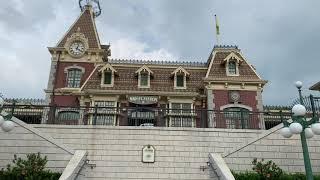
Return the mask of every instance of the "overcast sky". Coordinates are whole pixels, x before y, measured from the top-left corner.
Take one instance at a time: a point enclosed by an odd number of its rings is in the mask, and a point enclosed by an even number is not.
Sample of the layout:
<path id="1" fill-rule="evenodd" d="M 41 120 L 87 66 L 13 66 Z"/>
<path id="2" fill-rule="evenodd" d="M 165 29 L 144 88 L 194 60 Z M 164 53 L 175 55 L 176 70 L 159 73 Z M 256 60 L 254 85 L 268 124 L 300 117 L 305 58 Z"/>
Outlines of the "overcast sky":
<path id="1" fill-rule="evenodd" d="M 276 105 L 281 104 L 290 104 L 293 99 L 298 96 L 293 84 L 297 79 L 304 82 L 304 93 L 308 94 L 312 92 L 307 90 L 310 86 L 320 80 L 320 58 L 318 53 L 320 49 L 320 1 L 316 0 L 305 1 L 301 0 L 270 0 L 266 1 L 248 0 L 223 0 L 156 0 L 100 0 L 103 12 L 96 20 L 98 30 L 102 44 L 111 44 L 112 52 L 112 57 L 116 58 L 195 61 L 206 61 L 215 43 L 215 37 L 214 14 L 217 14 L 220 22 L 221 44 L 230 45 L 238 45 L 249 62 L 255 67 L 262 78 L 270 82 L 265 86 L 263 94 L 264 104 Z M 50 64 L 50 55 L 47 49 L 48 46 L 54 46 L 80 13 L 77 0 L 57 0 L 53 1 L 35 0 L 12 0 L 1 2 L 0 15 L 0 92 L 7 97 L 43 98 L 48 79 Z"/>

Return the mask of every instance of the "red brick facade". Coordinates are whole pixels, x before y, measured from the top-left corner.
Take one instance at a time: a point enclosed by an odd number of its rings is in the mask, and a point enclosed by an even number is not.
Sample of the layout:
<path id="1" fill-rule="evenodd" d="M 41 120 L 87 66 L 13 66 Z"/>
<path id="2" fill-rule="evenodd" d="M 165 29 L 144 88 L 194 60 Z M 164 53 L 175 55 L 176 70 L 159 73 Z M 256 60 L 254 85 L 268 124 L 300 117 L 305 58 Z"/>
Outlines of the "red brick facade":
<path id="1" fill-rule="evenodd" d="M 262 80 L 249 63 L 242 56 L 237 46 L 215 46 L 207 62 L 172 62 L 156 61 L 134 60 L 119 60 L 109 58 L 110 52 L 110 45 L 101 45 L 99 39 L 90 7 L 88 7 L 80 16 L 56 47 L 48 48 L 52 56 L 52 63 L 48 88 L 46 91 L 48 101 L 51 105 L 64 106 L 94 106 L 98 103 L 107 103 L 112 104 L 112 108 L 117 108 L 126 109 L 135 107 L 140 108 L 167 109 L 173 106 L 189 107 L 197 113 L 195 114 L 190 113 L 187 118 L 181 116 L 181 124 L 184 123 L 182 119 L 192 120 L 192 126 L 197 127 L 211 127 L 212 123 L 202 119 L 209 119 L 207 111 L 220 111 L 222 106 L 228 105 L 232 106 L 233 102 L 229 100 L 229 85 L 239 92 L 240 98 L 237 103 L 245 106 L 252 111 L 258 111 L 261 98 L 257 95 L 268 81 Z M 140 98 L 147 98 L 156 97 L 157 101 L 150 104 L 146 103 L 132 103 L 129 99 L 130 96 L 140 96 Z M 127 116 L 131 114 L 122 112 L 116 115 L 115 125 L 128 125 Z M 70 50 L 72 43 L 80 42 L 84 44 L 84 49 L 80 55 L 73 54 Z M 69 87 L 67 87 L 67 68 L 79 68 L 82 73 L 79 87 L 79 71 L 76 69 L 77 75 L 69 79 Z M 147 85 L 137 85 L 142 79 L 138 80 L 141 75 L 140 70 L 144 70 L 144 74 L 146 69 L 148 76 Z M 179 118 L 174 114 L 169 117 L 166 123 L 179 124 Z M 154 119 L 160 118 L 162 111 L 154 110 L 153 113 L 157 115 Z M 229 61 L 235 64 L 233 71 L 228 68 Z M 93 118 L 90 114 L 86 118 L 86 124 Z M 104 76 L 113 77 L 105 82 Z M 226 125 L 218 122 L 217 126 L 225 127 Z M 155 120 L 156 126 L 161 121 Z M 179 75 L 180 81 L 177 80 Z M 106 116 L 103 118 L 111 118 Z M 181 113 L 186 113 L 181 110 Z"/>
<path id="2" fill-rule="evenodd" d="M 255 91 L 250 91 L 242 90 L 244 91 L 239 91 L 240 97 L 239 103 L 242 105 L 248 106 L 252 108 L 252 111 L 257 111 L 257 99 L 256 101 L 257 92 Z M 220 107 L 225 105 L 232 104 L 233 104 L 230 100 L 229 95 L 229 91 L 227 90 L 214 90 L 213 92 L 214 98 L 213 102 L 215 105 L 215 110 L 221 110 Z"/>
<path id="3" fill-rule="evenodd" d="M 55 88 L 62 88 L 66 87 L 66 84 L 67 74 L 65 71 L 66 68 L 74 66 L 78 66 L 84 68 L 85 70 L 84 74 L 82 76 L 81 81 L 81 85 L 85 82 L 86 78 L 87 80 L 89 76 L 90 75 L 94 68 L 94 64 L 93 63 L 75 62 L 59 62 L 59 65 L 56 66 L 58 67 L 57 72 L 55 78 L 57 78 L 56 83 L 54 87 Z"/>

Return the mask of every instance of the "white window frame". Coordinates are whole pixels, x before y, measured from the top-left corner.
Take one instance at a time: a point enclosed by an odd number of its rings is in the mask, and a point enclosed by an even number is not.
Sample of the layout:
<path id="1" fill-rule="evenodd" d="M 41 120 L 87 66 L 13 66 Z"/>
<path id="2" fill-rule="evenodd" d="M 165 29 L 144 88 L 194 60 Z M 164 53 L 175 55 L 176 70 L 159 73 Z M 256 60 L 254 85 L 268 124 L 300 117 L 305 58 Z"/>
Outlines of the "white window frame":
<path id="1" fill-rule="evenodd" d="M 151 74 L 153 74 L 153 72 L 145 65 L 143 65 L 143 66 L 139 68 L 136 72 L 138 75 L 138 88 L 150 88 Z M 141 73 L 147 73 L 148 77 L 148 80 L 147 85 L 141 85 Z"/>
<path id="2" fill-rule="evenodd" d="M 190 117 L 191 119 L 191 127 L 195 127 L 196 124 L 195 121 L 196 114 L 194 114 L 194 100 L 186 99 L 170 99 L 169 102 L 169 107 L 170 111 L 168 115 L 169 115 L 169 121 L 167 126 L 170 127 L 171 127 L 172 121 L 174 117 L 180 114 L 185 116 L 186 117 Z M 178 114 L 174 113 L 172 113 L 172 104 L 180 104 L 180 105 L 182 109 L 182 104 L 191 104 L 191 106 L 190 113 L 184 113 L 182 112 Z M 181 122 L 181 126 L 179 127 L 185 127 L 187 126 L 182 126 L 182 120 Z M 183 118 L 182 116 L 179 118 Z"/>
<path id="3" fill-rule="evenodd" d="M 172 73 L 174 76 L 174 89 L 187 89 L 187 76 L 190 75 L 184 68 L 180 66 L 181 67 L 179 67 L 174 71 Z M 183 80 L 184 80 L 183 85 L 184 85 L 183 87 L 177 86 L 177 74 L 182 74 L 184 75 Z"/>
<path id="4" fill-rule="evenodd" d="M 232 52 L 223 60 L 225 64 L 226 74 L 228 76 L 238 76 L 240 75 L 239 70 L 239 66 L 240 64 L 243 60 L 239 57 L 233 52 Z M 234 61 L 236 65 L 236 74 L 230 74 L 229 69 L 229 63 L 230 61 Z"/>
<path id="5" fill-rule="evenodd" d="M 101 87 L 113 87 L 114 85 L 114 77 L 116 72 L 118 72 L 109 64 L 107 64 L 98 71 L 101 73 L 102 73 L 101 78 Z M 104 84 L 105 72 L 106 71 L 111 71 L 112 74 L 110 75 L 112 75 L 111 80 L 111 84 Z"/>
<path id="6" fill-rule="evenodd" d="M 150 88 L 150 72 L 147 72 L 148 77 L 147 81 L 147 85 L 141 85 L 141 73 L 146 73 L 144 72 L 139 72 L 138 77 L 138 88 Z"/>
<path id="7" fill-rule="evenodd" d="M 226 72 L 227 76 L 239 76 L 239 64 L 237 60 L 233 59 L 229 59 L 228 61 L 227 59 L 226 66 Z M 231 61 L 235 62 L 236 68 L 236 73 L 235 74 L 231 74 L 229 70 L 229 64 Z"/>
<path id="8" fill-rule="evenodd" d="M 117 116 L 118 112 L 117 114 L 118 97 L 94 97 L 91 102 L 91 106 L 94 110 L 95 104 L 95 102 L 99 101 L 102 102 L 114 102 L 114 106 L 110 108 L 114 108 L 115 109 L 108 110 L 107 109 L 105 115 L 113 115 L 113 125 L 110 126 L 114 126 L 118 125 L 116 120 L 117 120 Z M 90 124 L 92 124 L 94 119 L 94 114 L 91 114 L 91 117 L 89 119 Z M 95 112 L 90 112 L 93 113 Z M 99 109 L 98 110 L 99 112 Z"/>
<path id="9" fill-rule="evenodd" d="M 81 89 L 79 88 L 83 85 L 81 83 L 82 77 L 85 72 L 85 68 L 81 67 L 82 66 L 77 66 L 75 63 L 74 65 L 65 67 L 64 70 L 65 75 L 66 73 L 65 80 L 66 82 L 63 89 Z M 80 80 L 79 87 L 67 87 L 68 81 L 68 77 L 69 79 L 68 74 L 69 70 L 73 70 L 71 69 L 77 69 L 81 71 L 81 75 Z"/>

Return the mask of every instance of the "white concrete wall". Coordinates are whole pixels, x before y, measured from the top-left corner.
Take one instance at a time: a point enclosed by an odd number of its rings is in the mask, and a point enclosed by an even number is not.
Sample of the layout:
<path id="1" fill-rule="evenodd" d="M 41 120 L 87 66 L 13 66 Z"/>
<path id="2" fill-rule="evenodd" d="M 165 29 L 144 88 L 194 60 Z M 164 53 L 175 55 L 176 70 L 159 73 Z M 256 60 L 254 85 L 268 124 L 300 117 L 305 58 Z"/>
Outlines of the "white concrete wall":
<path id="1" fill-rule="evenodd" d="M 215 129 L 180 128 L 142 127 L 127 127 L 79 126 L 37 125 L 36 128 L 51 135 L 54 138 L 75 149 L 84 149 L 88 151 L 88 158 L 92 164 L 97 165 L 92 169 L 88 166 L 81 172 L 79 177 L 86 179 L 184 179 L 217 179 L 215 173 L 208 169 L 201 171 L 200 166 L 207 167 L 208 157 L 210 152 L 222 153 L 232 149 L 236 146 L 241 144 L 257 136 L 262 131 L 252 130 L 237 130 Z M 146 164 L 141 162 L 142 147 L 148 144 L 153 145 L 156 150 L 155 164 Z"/>
<path id="2" fill-rule="evenodd" d="M 15 154 L 19 157 L 26 157 L 26 154 L 35 153 L 40 152 L 42 156 L 47 156 L 48 162 L 46 167 L 56 172 L 62 172 L 68 163 L 71 158 L 73 154 L 73 150 L 66 147 L 62 144 L 36 129 L 15 118 L 12 118 L 16 124 L 15 128 L 9 132 L 3 132 L 0 127 L 0 168 L 6 168 L 7 164 L 11 164 Z"/>
<path id="3" fill-rule="evenodd" d="M 282 124 L 268 131 L 248 130 L 208 129 L 186 128 L 137 127 L 70 126 L 54 125 L 33 125 L 34 128 L 28 125 L 17 125 L 15 129 L 8 133 L 0 132 L 0 167 L 4 167 L 11 162 L 14 154 L 22 155 L 39 152 L 48 156 L 48 167 L 55 170 L 62 171 L 66 166 L 74 153 L 73 150 L 88 150 L 89 165 L 85 165 L 81 172 L 77 176 L 78 179 L 120 179 L 218 179 L 216 174 L 211 169 L 207 167 L 209 153 L 221 153 L 230 169 L 239 171 L 244 170 L 250 170 L 252 167 L 251 162 L 255 157 L 275 161 L 280 167 L 286 171 L 295 172 L 303 172 L 304 170 L 302 151 L 299 136 L 295 136 L 289 139 L 283 139 L 277 130 L 282 127 Z M 319 173 L 320 169 L 320 142 L 318 137 L 315 137 L 308 141 L 310 154 L 314 171 L 314 173 Z M 156 162 L 151 164 L 141 163 L 142 147 L 149 144 L 156 148 Z M 204 167 L 205 169 L 201 171 L 200 167 Z"/>
<path id="4" fill-rule="evenodd" d="M 251 170 L 252 166 L 251 161 L 252 163 L 253 158 L 258 158 L 260 161 L 262 157 L 266 160 L 272 160 L 278 165 L 285 171 L 292 172 L 305 172 L 304 165 L 300 135 L 295 135 L 288 139 L 282 137 L 279 132 L 279 129 L 283 127 L 283 125 L 278 125 L 272 129 L 252 139 L 250 143 L 245 143 L 241 146 L 237 147 L 229 152 L 224 153 L 223 157 L 229 166 L 229 168 L 238 171 L 247 170 L 247 169 Z M 315 135 L 315 136 L 307 141 L 313 172 L 319 174 L 320 172 L 320 137 Z"/>

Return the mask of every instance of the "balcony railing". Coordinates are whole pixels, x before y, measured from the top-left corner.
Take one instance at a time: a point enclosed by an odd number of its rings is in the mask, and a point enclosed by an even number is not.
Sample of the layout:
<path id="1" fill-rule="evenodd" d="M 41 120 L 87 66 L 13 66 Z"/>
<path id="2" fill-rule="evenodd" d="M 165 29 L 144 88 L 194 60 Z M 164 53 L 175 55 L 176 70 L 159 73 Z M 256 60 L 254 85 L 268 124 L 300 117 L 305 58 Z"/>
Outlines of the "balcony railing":
<path id="1" fill-rule="evenodd" d="M 13 105 L 5 105 L 5 110 L 21 120 L 29 124 L 50 124 L 73 125 L 95 125 L 118 126 L 149 126 L 172 127 L 187 127 L 206 128 L 210 127 L 217 128 L 244 129 L 269 129 L 279 124 L 284 120 L 290 118 L 290 113 L 278 112 L 264 112 L 242 111 L 219 111 L 203 109 L 176 109 L 156 108 L 124 107 L 126 108 L 102 107 L 60 107 L 56 106 L 26 105 Z"/>

